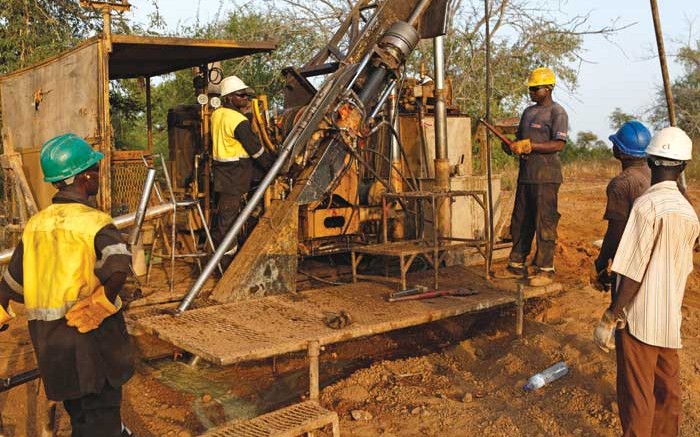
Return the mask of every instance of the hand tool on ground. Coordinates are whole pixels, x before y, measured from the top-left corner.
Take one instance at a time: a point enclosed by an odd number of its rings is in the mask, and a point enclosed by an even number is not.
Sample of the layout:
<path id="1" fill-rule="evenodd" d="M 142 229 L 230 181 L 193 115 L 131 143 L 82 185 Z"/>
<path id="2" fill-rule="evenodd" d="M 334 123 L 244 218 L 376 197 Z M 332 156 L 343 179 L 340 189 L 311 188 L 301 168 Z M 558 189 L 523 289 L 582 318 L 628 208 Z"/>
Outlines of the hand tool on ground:
<path id="1" fill-rule="evenodd" d="M 0 379 L 0 393 L 8 390 L 19 385 L 29 382 L 40 377 L 39 370 L 37 369 L 33 369 L 7 378 Z"/>
<path id="2" fill-rule="evenodd" d="M 389 298 L 393 298 L 418 294 L 420 294 L 428 291 L 427 287 L 420 285 L 408 289 L 396 291 L 389 294 Z"/>
<path id="3" fill-rule="evenodd" d="M 475 290 L 462 288 L 463 289 L 443 290 L 434 290 L 425 292 L 418 294 L 414 294 L 396 297 L 389 297 L 387 300 L 390 302 L 413 300 L 427 299 L 440 297 L 447 296 L 458 296 L 462 297 L 467 296 L 478 294 L 478 291 Z"/>

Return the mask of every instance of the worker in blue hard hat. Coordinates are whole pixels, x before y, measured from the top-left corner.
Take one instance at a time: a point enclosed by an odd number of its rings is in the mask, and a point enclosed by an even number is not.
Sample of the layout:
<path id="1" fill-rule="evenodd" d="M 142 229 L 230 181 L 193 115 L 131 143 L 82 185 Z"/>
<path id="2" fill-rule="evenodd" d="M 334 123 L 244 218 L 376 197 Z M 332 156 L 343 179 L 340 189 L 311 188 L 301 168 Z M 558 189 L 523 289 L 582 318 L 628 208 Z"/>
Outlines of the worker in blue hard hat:
<path id="1" fill-rule="evenodd" d="M 646 160 L 646 149 L 651 139 L 651 135 L 649 131 L 641 122 L 634 120 L 625 123 L 613 134 L 609 138 L 613 145 L 613 155 L 621 162 L 622 172 L 610 181 L 606 189 L 607 199 L 605 212 L 603 217 L 608 223 L 600 252 L 594 263 L 591 279 L 591 284 L 597 289 L 604 292 L 610 291 L 613 299 L 615 295 L 615 278 L 609 271 L 609 265 L 614 258 L 634 201 L 650 187 L 651 172 Z"/>
<path id="2" fill-rule="evenodd" d="M 130 434 L 122 424 L 120 413 L 122 386 L 133 374 L 133 354 L 121 310 L 121 301 L 118 295 L 130 270 L 131 255 L 109 215 L 91 206 L 89 199 L 99 191 L 99 162 L 104 156 L 75 134 L 64 134 L 51 139 L 44 144 L 40 153 L 40 162 L 45 181 L 53 184 L 58 190 L 50 205 L 29 219 L 0 284 L 0 326 L 16 317 L 10 306 L 9 300 L 23 302 L 40 374 L 48 400 L 61 401 L 70 416 L 73 437 L 84 436 L 119 437 Z"/>
<path id="3" fill-rule="evenodd" d="M 687 280 L 693 269 L 693 246 L 700 233 L 700 222 L 693 207 L 678 187 L 678 178 L 692 158 L 693 141 L 681 128 L 667 127 L 657 132 L 651 139 L 646 149 L 646 162 L 651 170 L 651 186 L 634 202 L 610 269 L 618 276 L 616 297 L 600 319 L 593 333 L 594 343 L 605 350 L 615 347 L 617 368 L 617 401 L 623 437 L 642 436 L 657 436 L 672 437 L 680 435 L 684 395 L 682 389 L 679 351 L 682 347 L 681 325 L 684 317 L 682 309 Z"/>

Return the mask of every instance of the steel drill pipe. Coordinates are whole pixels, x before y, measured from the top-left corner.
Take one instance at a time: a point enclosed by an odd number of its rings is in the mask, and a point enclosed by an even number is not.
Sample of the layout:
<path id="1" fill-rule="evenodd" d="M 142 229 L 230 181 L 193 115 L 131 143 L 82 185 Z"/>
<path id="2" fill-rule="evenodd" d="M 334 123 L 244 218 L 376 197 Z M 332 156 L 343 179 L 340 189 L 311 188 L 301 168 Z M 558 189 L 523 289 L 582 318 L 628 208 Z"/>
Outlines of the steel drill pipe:
<path id="1" fill-rule="evenodd" d="M 144 217 L 144 221 L 151 220 L 172 213 L 173 209 L 173 205 L 170 203 L 164 203 L 153 207 L 149 207 L 146 211 Z M 132 226 L 136 220 L 136 212 L 120 216 L 113 219 L 113 222 L 116 228 L 121 230 Z M 0 252 L 0 265 L 4 265 L 9 264 L 14 248 L 11 248 Z"/>
<path id="2" fill-rule="evenodd" d="M 149 168 L 147 174 L 144 185 L 144 189 L 134 217 L 134 225 L 129 235 L 128 242 L 129 246 L 133 246 L 137 243 L 147 208 L 151 195 L 155 181 L 156 173 L 156 168 Z"/>
<path id="3" fill-rule="evenodd" d="M 435 76 L 434 80 L 435 90 L 435 112 L 434 116 L 435 124 L 435 181 L 434 186 L 436 190 L 445 192 L 450 190 L 450 163 L 448 157 L 447 130 L 447 121 L 444 82 L 444 36 L 439 36 L 434 38 L 434 62 Z M 438 207 L 439 214 L 438 230 L 440 237 L 447 237 L 451 236 L 451 202 L 449 198 L 444 198 L 439 200 Z"/>

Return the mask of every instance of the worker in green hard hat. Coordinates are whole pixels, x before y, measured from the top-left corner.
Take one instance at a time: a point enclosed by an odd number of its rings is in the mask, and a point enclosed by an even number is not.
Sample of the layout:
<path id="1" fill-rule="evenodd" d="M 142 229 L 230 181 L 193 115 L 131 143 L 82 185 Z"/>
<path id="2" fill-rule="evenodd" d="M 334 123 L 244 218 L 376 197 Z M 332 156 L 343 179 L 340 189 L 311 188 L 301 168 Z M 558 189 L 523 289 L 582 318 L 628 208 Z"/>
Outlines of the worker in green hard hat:
<path id="1" fill-rule="evenodd" d="M 130 270 L 131 256 L 110 216 L 89 204 L 89 198 L 97 194 L 99 187 L 99 163 L 103 156 L 81 138 L 73 134 L 64 134 L 48 140 L 41 149 L 40 160 L 45 181 L 53 184 L 58 190 L 50 206 L 30 218 L 0 284 L 0 326 L 15 317 L 9 303 L 10 299 L 24 304 L 30 333 L 47 398 L 62 402 L 71 419 L 72 437 L 92 436 L 119 437 L 131 434 L 121 423 L 120 409 L 123 385 L 133 374 L 133 353 L 121 311 L 121 301 L 118 295 Z"/>

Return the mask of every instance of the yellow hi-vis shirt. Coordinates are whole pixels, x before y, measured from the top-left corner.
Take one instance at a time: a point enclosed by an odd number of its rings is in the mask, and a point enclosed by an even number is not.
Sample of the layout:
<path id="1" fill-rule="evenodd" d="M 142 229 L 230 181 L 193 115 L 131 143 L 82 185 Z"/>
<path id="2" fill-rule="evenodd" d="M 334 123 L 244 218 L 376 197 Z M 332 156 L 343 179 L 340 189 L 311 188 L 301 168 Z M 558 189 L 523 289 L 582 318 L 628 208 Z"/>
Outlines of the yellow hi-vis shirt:
<path id="1" fill-rule="evenodd" d="M 37 320 L 50 321 L 62 318 L 76 301 L 90 295 L 101 283 L 94 271 L 97 260 L 94 243 L 94 239 L 99 230 L 112 222 L 112 218 L 106 213 L 78 203 L 53 204 L 30 218 L 23 233 L 22 242 L 24 246 L 23 257 L 23 268 L 24 276 L 23 287 L 24 303 L 29 320 Z"/>
<path id="2" fill-rule="evenodd" d="M 213 160 L 221 162 L 231 162 L 250 157 L 240 141 L 234 137 L 235 130 L 241 122 L 247 121 L 247 118 L 241 113 L 231 108 L 220 107 L 213 112 L 211 118 L 211 124 L 213 148 Z"/>

